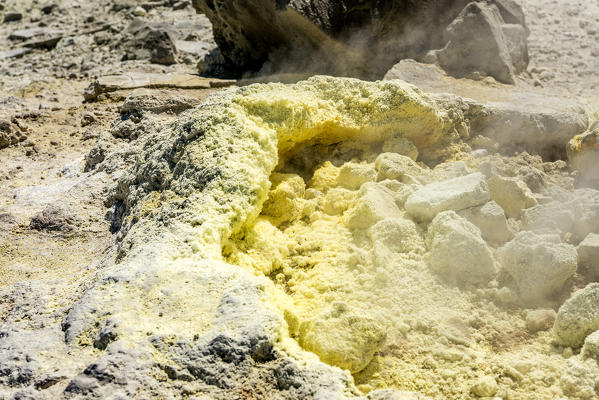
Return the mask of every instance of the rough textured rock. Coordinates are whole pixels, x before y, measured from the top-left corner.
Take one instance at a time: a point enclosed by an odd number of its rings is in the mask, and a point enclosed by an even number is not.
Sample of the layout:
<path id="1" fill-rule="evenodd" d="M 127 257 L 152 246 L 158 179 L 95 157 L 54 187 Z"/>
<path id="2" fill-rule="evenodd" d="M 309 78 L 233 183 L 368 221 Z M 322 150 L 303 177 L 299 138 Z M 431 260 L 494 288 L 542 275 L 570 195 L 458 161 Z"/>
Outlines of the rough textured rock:
<path id="1" fill-rule="evenodd" d="M 380 221 L 387 218 L 395 218 L 401 216 L 401 212 L 395 203 L 391 192 L 385 188 L 374 183 L 366 183 L 361 187 L 354 205 L 347 213 L 347 223 L 350 228 L 357 229 L 366 229 Z"/>
<path id="2" fill-rule="evenodd" d="M 596 389 L 596 383 L 599 376 L 599 368 L 597 364 L 594 360 L 587 360 L 586 362 L 582 362 L 575 359 L 570 359 L 566 368 L 563 372 L 560 378 L 560 383 L 563 390 L 566 395 L 572 398 L 577 398 L 587 400 L 593 399 L 597 397 L 598 393 Z"/>
<path id="3" fill-rule="evenodd" d="M 168 65 L 177 63 L 177 49 L 175 45 L 175 41 L 171 34 L 167 30 L 145 24 L 140 20 L 135 20 L 127 30 L 132 36 L 126 47 L 126 57 L 131 60 L 140 59 L 147 59 L 154 63 Z"/>
<path id="4" fill-rule="evenodd" d="M 109 263 L 98 279 L 69 311 L 61 324 L 68 345 L 106 347 L 106 358 L 88 361 L 81 375 L 70 380 L 68 393 L 101 396 L 109 389 L 145 396 L 160 392 L 165 398 L 171 384 L 159 385 L 150 377 L 165 374 L 169 382 L 190 379 L 202 384 L 216 399 L 241 386 L 256 393 L 270 381 L 290 389 L 286 398 L 351 397 L 353 390 L 346 373 L 309 358 L 307 369 L 282 368 L 293 363 L 290 357 L 277 355 L 274 347 L 284 333 L 283 320 L 287 318 L 265 305 L 265 298 L 282 295 L 269 279 L 227 262 L 223 255 L 223 247 L 251 227 L 271 194 L 280 192 L 282 203 L 295 207 L 291 194 L 296 194 L 296 175 L 283 173 L 279 183 L 273 172 L 280 159 L 293 153 L 303 143 L 336 143 L 345 139 L 382 142 L 395 135 L 398 125 L 414 143 L 446 143 L 446 128 L 438 108 L 424 95 L 405 83 L 369 83 L 348 79 L 317 77 L 293 86 L 275 84 L 226 89 L 209 98 L 198 108 L 184 114 L 169 127 L 144 133 L 144 149 L 130 171 L 122 177 L 110 200 L 117 205 L 120 227 L 116 264 Z M 386 331 L 374 327 L 373 320 L 353 311 L 332 319 L 324 330 L 316 323 L 307 332 L 308 343 L 335 363 L 359 371 L 382 343 Z M 394 206 L 396 218 L 400 213 L 389 190 L 372 181 L 362 185 L 357 198 L 385 195 L 383 212 Z M 140 354 L 130 357 L 111 347 L 134 340 Z M 375 111 L 365 114 L 355 98 L 370 91 L 369 101 Z M 318 338 L 344 341 L 339 345 L 327 345 Z M 249 115 L 260 123 L 247 130 Z M 360 134 L 373 125 L 377 127 L 372 136 Z M 345 364 L 345 354 L 354 354 L 355 362 Z M 160 363 L 149 356 L 154 352 L 161 354 Z M 332 123 L 338 127 L 336 135 L 330 135 Z M 139 371 L 140 378 L 131 378 L 131 371 Z M 177 311 L 181 306 L 187 310 L 184 317 Z M 369 329 L 355 329 L 354 321 Z M 405 116 L 419 114 L 418 122 Z M 366 217 L 369 226 L 379 220 Z M 299 358 L 303 358 L 301 349 L 296 349 Z M 389 112 L 388 103 L 396 105 Z"/>
<path id="5" fill-rule="evenodd" d="M 581 353 L 584 358 L 592 358 L 599 361 L 599 330 L 594 332 L 587 336 L 585 340 L 582 348 Z"/>
<path id="6" fill-rule="evenodd" d="M 346 163 L 341 168 L 337 180 L 339 185 L 350 190 L 357 190 L 365 183 L 375 181 L 377 177 L 376 172 L 371 166 L 357 164 L 355 163 Z"/>
<path id="7" fill-rule="evenodd" d="M 384 343 L 386 336 L 384 328 L 376 320 L 351 311 L 345 304 L 336 303 L 331 306 L 331 310 L 319 315 L 315 319 L 300 326 L 300 342 L 304 348 L 317 354 L 321 360 L 333 365 L 346 369 L 354 373 L 361 371 L 369 364 L 375 353 Z"/>
<path id="8" fill-rule="evenodd" d="M 440 182 L 430 184 L 417 191 L 408 198 L 405 205 L 406 211 L 415 217 L 422 220 L 431 220 L 440 212 L 450 210 L 457 211 L 484 204 L 490 200 L 487 184 L 483 175 L 479 173 L 475 173 L 463 177 L 459 177 Z"/>
<path id="9" fill-rule="evenodd" d="M 556 311 L 549 309 L 539 309 L 537 310 L 532 310 L 526 313 L 525 321 L 527 330 L 532 333 L 548 330 L 553 326 L 556 318 Z"/>
<path id="10" fill-rule="evenodd" d="M 599 329 L 599 283 L 591 283 L 584 288 L 578 291 L 559 308 L 554 327 L 554 331 L 557 341 L 562 345 L 578 348 L 582 346 L 586 337 L 593 332 Z"/>
<path id="11" fill-rule="evenodd" d="M 480 397 L 491 397 L 495 395 L 498 390 L 498 386 L 496 381 L 494 377 L 486 375 L 478 379 L 472 388 L 472 393 Z"/>
<path id="12" fill-rule="evenodd" d="M 63 207 L 56 205 L 50 205 L 42 211 L 34 216 L 31 221 L 29 227 L 31 229 L 43 231 L 71 231 L 77 228 L 77 226 L 80 222 L 76 216 L 72 211 L 64 209 Z"/>
<path id="13" fill-rule="evenodd" d="M 525 229 L 541 232 L 570 232 L 574 234 L 581 240 L 585 238 L 590 232 L 599 233 L 599 191 L 588 188 L 575 190 L 573 194 L 561 199 L 527 209 L 523 213 L 522 218 Z"/>
<path id="14" fill-rule="evenodd" d="M 240 71 L 255 70 L 275 71 L 282 70 L 321 72 L 366 77 L 381 77 L 390 67 L 401 59 L 421 57 L 429 50 L 443 47 L 447 42 L 443 35 L 443 31 L 467 4 L 468 0 L 443 0 L 420 2 L 402 1 L 360 2 L 359 6 L 354 1 L 348 0 L 333 2 L 325 0 L 310 2 L 299 0 L 280 2 L 271 0 L 255 1 L 246 0 L 233 4 L 200 0 L 194 0 L 193 4 L 197 11 L 206 14 L 214 26 L 215 39 L 224 58 Z M 517 4 L 510 2 L 508 7 L 497 1 L 502 13 L 508 16 L 523 15 Z M 422 26 L 436 27 L 425 31 Z M 343 63 L 332 61 L 343 59 Z M 512 24 L 517 18 L 511 17 Z"/>
<path id="15" fill-rule="evenodd" d="M 512 55 L 517 56 L 517 51 L 510 52 L 506 38 L 502 29 L 504 22 L 499 9 L 493 4 L 487 4 L 483 2 L 473 2 L 468 4 L 456 19 L 448 26 L 446 34 L 447 45 L 436 54 L 442 67 L 454 75 L 463 76 L 476 71 L 482 72 L 491 76 L 504 83 L 514 83 L 514 76 L 516 72 L 515 65 L 526 67 L 527 63 L 521 60 L 512 61 Z"/>
<path id="16" fill-rule="evenodd" d="M 577 259 L 576 250 L 572 245 L 560 243 L 559 237 L 541 236 L 531 232 L 520 232 L 513 240 L 500 249 L 500 262 L 502 267 L 514 280 L 519 290 L 519 295 L 522 301 L 527 304 L 535 304 L 540 303 L 559 293 L 566 281 L 577 271 Z"/>
<path id="17" fill-rule="evenodd" d="M 507 219 L 503 210 L 498 204 L 492 201 L 481 206 L 473 207 L 459 211 L 458 214 L 477 226 L 481 231 L 482 237 L 487 241 L 500 244 L 504 243 L 510 240 L 514 235 L 507 223 Z"/>
<path id="18" fill-rule="evenodd" d="M 417 253 L 423 253 L 424 249 L 424 241 L 422 238 L 420 230 L 415 223 L 408 219 L 396 218 L 391 218 L 380 221 L 368 230 L 368 234 L 374 249 L 374 255 L 378 265 L 390 264 L 396 261 L 398 254 L 414 252 Z"/>
<path id="19" fill-rule="evenodd" d="M 399 181 L 403 183 L 413 183 L 417 180 L 415 178 L 421 175 L 426 171 L 409 157 L 394 153 L 382 153 L 375 161 L 375 166 L 377 173 L 376 180 L 381 181 L 387 179 Z"/>
<path id="20" fill-rule="evenodd" d="M 498 176 L 494 176 L 487 180 L 491 199 L 501 206 L 504 210 L 507 216 L 513 218 L 519 218 L 522 210 L 535 206 L 537 202 L 532 193 L 525 183 L 515 178 L 509 178 Z"/>
<path id="21" fill-rule="evenodd" d="M 581 268 L 581 272 L 589 279 L 595 281 L 599 279 L 599 234 L 591 233 L 577 246 L 578 260 L 579 265 Z"/>
<path id="22" fill-rule="evenodd" d="M 429 227 L 427 235 L 427 246 L 430 250 L 429 264 L 431 268 L 449 282 L 459 284 L 486 285 L 494 276 L 496 271 L 495 264 L 491 251 L 482 238 L 478 228 L 453 211 L 447 211 L 439 214 L 435 217 Z"/>

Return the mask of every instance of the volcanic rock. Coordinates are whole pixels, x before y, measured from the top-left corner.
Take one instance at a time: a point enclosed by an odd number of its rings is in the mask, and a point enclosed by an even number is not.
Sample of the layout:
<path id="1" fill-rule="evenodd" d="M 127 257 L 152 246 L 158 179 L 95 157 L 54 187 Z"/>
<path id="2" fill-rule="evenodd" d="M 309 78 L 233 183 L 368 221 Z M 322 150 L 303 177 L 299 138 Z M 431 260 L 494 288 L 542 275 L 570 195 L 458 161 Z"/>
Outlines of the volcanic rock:
<path id="1" fill-rule="evenodd" d="M 489 190 L 483 174 L 475 173 L 463 177 L 459 177 L 440 182 L 432 183 L 424 187 L 413 194 L 408 198 L 405 205 L 406 211 L 415 217 L 422 220 L 431 220 L 440 212 L 450 210 L 458 211 L 471 207 L 482 205 L 489 201 Z"/>
<path id="2" fill-rule="evenodd" d="M 576 249 L 571 245 L 559 242 L 559 237 L 553 237 L 548 235 L 542 236 L 526 231 L 516 235 L 514 239 L 500 249 L 500 262 L 502 267 L 514 280 L 519 290 L 520 297 L 525 304 L 538 304 L 559 293 L 566 281 L 577 271 L 577 258 Z"/>
<path id="3" fill-rule="evenodd" d="M 453 21 L 468 2 L 467 0 L 447 0 L 424 2 L 396 1 L 366 2 L 357 7 L 352 0 L 334 1 L 320 0 L 313 4 L 300 0 L 294 0 L 283 2 L 271 0 L 246 0 L 234 3 L 194 0 L 193 4 L 198 12 L 206 14 L 213 25 L 215 39 L 224 58 L 234 69 L 231 73 L 260 70 L 271 73 L 282 70 L 287 72 L 306 71 L 365 77 L 381 77 L 392 65 L 405 58 L 418 58 L 424 56 L 428 50 L 442 48 L 447 42 L 443 30 Z M 494 6 L 500 20 L 500 10 L 510 21 L 523 20 L 521 9 L 511 1 L 497 1 L 498 8 Z M 508 63 L 510 55 L 506 44 L 501 42 L 505 51 L 504 61 Z M 512 71 L 508 68 L 503 74 L 512 77 Z M 498 32 L 496 36 L 503 38 L 501 28 L 497 26 Z M 497 46 L 490 54 L 496 59 Z M 485 35 L 483 39 L 495 39 L 492 35 Z M 466 41 L 472 41 L 474 37 L 467 37 Z M 429 27 L 425 33 L 423 26 Z"/>
<path id="4" fill-rule="evenodd" d="M 514 83 L 515 75 L 527 66 L 527 51 L 521 46 L 525 39 L 525 29 L 507 29 L 509 40 L 505 36 L 501 26 L 505 23 L 497 5 L 480 2 L 472 2 L 466 6 L 460 14 L 447 28 L 445 37 L 447 42 L 446 46 L 436 53 L 440 65 L 454 76 L 465 76 L 472 72 L 482 72 L 491 76 L 504 83 Z M 517 58 L 512 61 L 512 55 Z M 509 42 L 513 50 L 508 47 Z M 518 71 L 515 66 L 519 67 Z"/>
<path id="5" fill-rule="evenodd" d="M 429 266 L 437 273 L 449 282 L 456 284 L 463 284 L 484 285 L 492 279 L 496 272 L 495 263 L 490 249 L 484 241 L 478 228 L 453 211 L 445 211 L 437 215 L 430 225 L 427 235 L 427 246 L 430 250 Z"/>

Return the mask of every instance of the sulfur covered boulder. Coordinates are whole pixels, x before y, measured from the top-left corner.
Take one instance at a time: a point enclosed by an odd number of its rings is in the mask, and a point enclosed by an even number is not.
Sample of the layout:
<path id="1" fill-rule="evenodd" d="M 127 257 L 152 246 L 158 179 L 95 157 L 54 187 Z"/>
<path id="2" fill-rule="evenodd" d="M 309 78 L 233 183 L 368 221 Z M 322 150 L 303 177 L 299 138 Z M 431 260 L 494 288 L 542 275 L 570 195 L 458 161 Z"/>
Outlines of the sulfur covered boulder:
<path id="1" fill-rule="evenodd" d="M 451 283 L 479 285 L 486 285 L 494 276 L 496 271 L 495 264 L 491 251 L 482 238 L 478 228 L 453 211 L 446 211 L 437 215 L 430 225 L 427 236 L 427 246 L 430 251 L 429 266 L 440 276 Z"/>
<path id="2" fill-rule="evenodd" d="M 577 255 L 575 247 L 561 242 L 558 236 L 544 235 L 538 235 L 532 232 L 525 231 L 520 233 L 510 242 L 500 249 L 499 254 L 501 266 L 513 279 L 519 290 L 520 299 L 526 304 L 536 304 L 541 303 L 560 292 L 564 284 L 577 271 Z"/>
<path id="3" fill-rule="evenodd" d="M 348 370 L 353 373 L 361 371 L 369 364 L 377 350 L 384 344 L 386 337 L 386 332 L 382 325 L 375 319 L 352 310 L 345 304 L 337 302 L 332 305 L 330 309 L 317 316 L 311 321 L 304 323 L 300 326 L 300 343 L 305 349 L 313 352 L 319 356 L 322 361 Z"/>
<path id="4" fill-rule="evenodd" d="M 599 283 L 591 283 L 584 288 L 578 291 L 559 308 L 556 320 L 554 326 L 554 332 L 557 342 L 562 345 L 577 348 L 582 346 L 586 337 L 593 332 L 599 329 Z"/>
<path id="5" fill-rule="evenodd" d="M 452 210 L 457 211 L 487 203 L 490 198 L 488 187 L 483 174 L 479 173 L 475 173 L 466 176 L 450 179 L 445 181 L 432 183 L 417 191 L 408 198 L 405 204 L 406 211 L 419 220 L 431 220 L 439 213 L 443 211 Z"/>

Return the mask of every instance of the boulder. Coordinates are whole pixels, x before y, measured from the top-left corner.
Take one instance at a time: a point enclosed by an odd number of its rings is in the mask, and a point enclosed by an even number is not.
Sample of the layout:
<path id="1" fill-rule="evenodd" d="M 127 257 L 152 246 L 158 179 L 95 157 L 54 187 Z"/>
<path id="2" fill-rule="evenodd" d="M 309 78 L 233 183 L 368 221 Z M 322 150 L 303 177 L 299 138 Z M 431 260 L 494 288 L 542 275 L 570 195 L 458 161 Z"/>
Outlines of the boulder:
<path id="1" fill-rule="evenodd" d="M 411 141 L 401 136 L 394 136 L 384 142 L 382 148 L 383 152 L 395 153 L 406 156 L 410 158 L 415 161 L 417 160 L 419 154 L 418 149 Z"/>
<path id="2" fill-rule="evenodd" d="M 421 176 L 424 172 L 423 168 L 421 167 L 412 159 L 406 156 L 395 153 L 383 153 L 378 156 L 375 162 L 375 166 L 377 173 L 376 179 L 380 181 L 388 179 L 395 180 L 405 183 L 413 183 L 415 177 Z"/>
<path id="3" fill-rule="evenodd" d="M 397 257 L 397 254 L 414 252 L 420 254 L 424 252 L 424 242 L 419 228 L 413 221 L 402 218 L 390 218 L 381 221 L 372 226 L 368 231 L 368 235 L 372 243 L 375 260 L 378 265 L 386 265 L 393 262 Z"/>
<path id="4" fill-rule="evenodd" d="M 366 182 L 359 190 L 357 198 L 353 207 L 347 211 L 346 218 L 347 226 L 351 229 L 365 229 L 384 219 L 400 217 L 402 214 L 395 202 L 391 191 L 382 186 L 372 182 Z"/>
<path id="5" fill-rule="evenodd" d="M 540 304 L 560 292 L 564 284 L 577 271 L 577 254 L 574 246 L 560 242 L 559 236 L 541 235 L 526 231 L 518 233 L 514 239 L 499 250 L 499 257 L 502 268 L 512 277 L 519 290 L 520 299 L 526 304 Z"/>
<path id="6" fill-rule="evenodd" d="M 372 166 L 348 162 L 341 167 L 337 179 L 337 185 L 350 190 L 358 190 L 365 182 L 371 182 L 376 180 L 376 171 Z"/>
<path id="7" fill-rule="evenodd" d="M 588 188 L 574 190 L 574 193 L 568 195 L 560 201 L 555 201 L 530 208 L 524 211 L 522 218 L 523 224 L 526 229 L 541 232 L 552 232 L 565 233 L 570 232 L 574 234 L 581 240 L 586 237 L 590 232 L 599 233 L 599 191 Z"/>
<path id="8" fill-rule="evenodd" d="M 177 63 L 177 49 L 175 43 L 175 39 L 169 31 L 158 26 L 154 26 L 144 23 L 139 20 L 135 20 L 130 26 L 127 31 L 132 36 L 125 46 L 126 58 L 129 60 L 148 60 L 152 63 L 168 65 Z"/>
<path id="9" fill-rule="evenodd" d="M 459 215 L 465 218 L 479 228 L 484 239 L 489 242 L 502 244 L 513 238 L 514 234 L 508 226 L 506 217 L 503 209 L 498 204 L 492 201 L 481 206 L 473 207 L 462 210 L 458 212 Z"/>
<path id="10" fill-rule="evenodd" d="M 556 317 L 556 312 L 551 309 L 539 309 L 537 310 L 532 310 L 526 313 L 525 321 L 527 330 L 532 333 L 543 331 L 550 329 L 553 325 L 555 321 Z"/>
<path id="11" fill-rule="evenodd" d="M 513 218 L 519 218 L 522 210 L 535 206 L 537 202 L 532 193 L 525 183 L 515 178 L 503 177 L 496 175 L 487 180 L 492 201 L 493 200 L 503 208 L 507 216 Z"/>
<path id="12" fill-rule="evenodd" d="M 498 81 L 511 84 L 515 82 L 515 74 L 519 72 L 514 64 L 507 40 L 502 29 L 504 22 L 499 9 L 496 5 L 482 2 L 473 2 L 468 4 L 456 19 L 447 27 L 446 34 L 447 45 L 436 54 L 440 65 L 451 74 L 457 76 L 465 76 L 473 72 L 481 72 L 494 77 Z M 520 68 L 525 64 L 523 60 L 516 60 Z M 518 55 L 518 50 L 513 50 L 514 55 Z M 515 31 L 509 31 L 512 36 Z"/>
<path id="13" fill-rule="evenodd" d="M 560 345 L 574 348 L 578 348 L 582 346 L 587 336 L 593 332 L 599 330 L 599 283 L 591 283 L 584 288 L 578 291 L 559 308 L 553 330 L 557 341 Z"/>
<path id="14" fill-rule="evenodd" d="M 452 210 L 457 211 L 487 203 L 490 198 L 488 187 L 483 174 L 478 173 L 468 175 L 430 184 L 417 191 L 408 198 L 405 204 L 406 211 L 419 220 L 432 220 L 439 213 L 443 211 Z"/>
<path id="15" fill-rule="evenodd" d="M 446 211 L 437 215 L 430 225 L 427 235 L 427 246 L 430 251 L 429 267 L 450 283 L 461 284 L 486 285 L 494 276 L 496 271 L 495 264 L 491 251 L 482 238 L 478 228 L 453 211 Z"/>

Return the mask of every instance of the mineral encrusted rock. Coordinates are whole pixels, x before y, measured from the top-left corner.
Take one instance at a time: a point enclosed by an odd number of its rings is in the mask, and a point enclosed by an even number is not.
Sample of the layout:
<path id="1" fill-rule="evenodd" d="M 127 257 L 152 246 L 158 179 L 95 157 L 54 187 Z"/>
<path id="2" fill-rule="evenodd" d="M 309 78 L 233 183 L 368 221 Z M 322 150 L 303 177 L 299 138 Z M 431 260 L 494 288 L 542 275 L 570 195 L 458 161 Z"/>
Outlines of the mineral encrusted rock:
<path id="1" fill-rule="evenodd" d="M 427 246 L 430 250 L 429 266 L 443 278 L 452 283 L 478 285 L 483 286 L 493 278 L 496 272 L 495 263 L 490 249 L 484 241 L 478 228 L 453 211 L 447 211 L 438 214 L 431 223 L 427 235 Z"/>
<path id="2" fill-rule="evenodd" d="M 554 327 L 554 331 L 557 341 L 562 345 L 577 348 L 582 346 L 586 337 L 593 332 L 599 329 L 599 283 L 592 283 L 577 292 L 560 307 L 557 316 Z"/>
<path id="3" fill-rule="evenodd" d="M 440 212 L 449 210 L 458 211 L 468 208 L 478 206 L 486 203 L 490 200 L 489 190 L 484 177 L 481 173 L 475 173 L 463 177 L 459 177 L 440 182 L 431 183 L 416 192 L 409 197 L 406 202 L 406 211 L 417 218 L 424 220 L 431 220 Z"/>
<path id="4" fill-rule="evenodd" d="M 559 236 L 553 237 L 548 235 L 544 236 L 538 235 L 532 232 L 520 232 L 515 238 L 500 249 L 500 262 L 503 268 L 514 280 L 519 290 L 520 297 L 525 304 L 537 304 L 547 300 L 550 296 L 558 294 L 567 280 L 577 271 L 577 255 L 574 246 L 560 242 Z"/>

